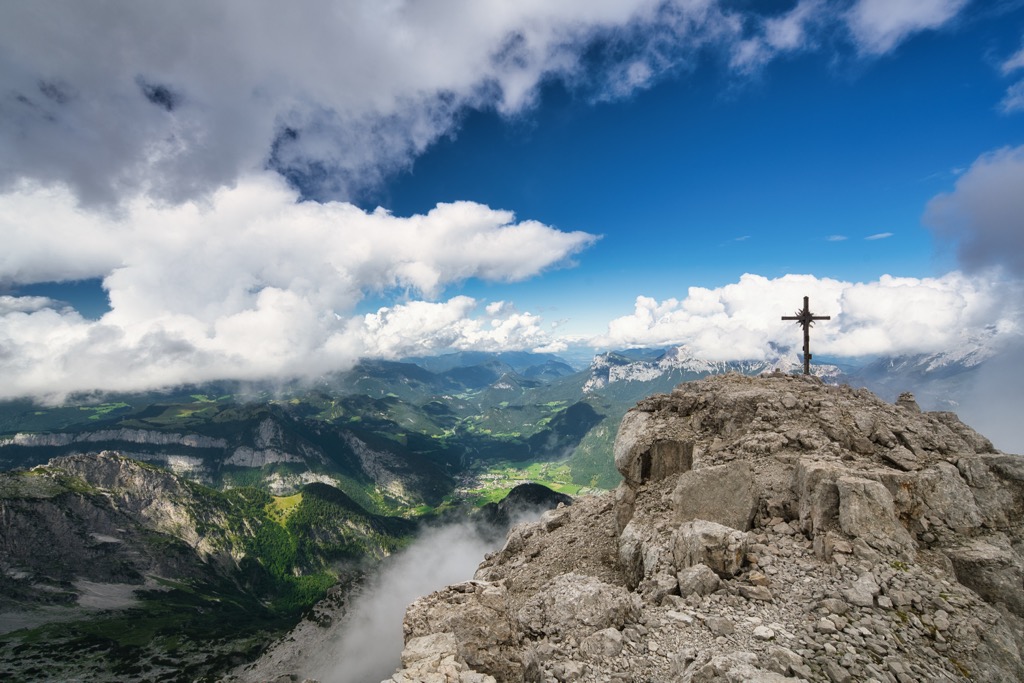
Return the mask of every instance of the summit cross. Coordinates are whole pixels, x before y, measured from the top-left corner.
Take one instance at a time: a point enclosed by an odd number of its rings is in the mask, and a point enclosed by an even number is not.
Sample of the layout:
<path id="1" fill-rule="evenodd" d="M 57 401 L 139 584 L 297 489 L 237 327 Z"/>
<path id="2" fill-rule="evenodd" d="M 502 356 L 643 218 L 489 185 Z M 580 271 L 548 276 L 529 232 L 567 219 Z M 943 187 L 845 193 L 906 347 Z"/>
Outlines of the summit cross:
<path id="1" fill-rule="evenodd" d="M 797 311 L 795 316 L 783 316 L 781 320 L 793 320 L 803 327 L 803 362 L 804 366 L 803 370 L 803 374 L 810 375 L 810 360 L 812 356 L 810 352 L 809 343 L 809 330 L 815 320 L 830 320 L 830 316 L 817 316 L 812 314 L 809 309 L 809 296 L 803 296 L 803 308 Z"/>

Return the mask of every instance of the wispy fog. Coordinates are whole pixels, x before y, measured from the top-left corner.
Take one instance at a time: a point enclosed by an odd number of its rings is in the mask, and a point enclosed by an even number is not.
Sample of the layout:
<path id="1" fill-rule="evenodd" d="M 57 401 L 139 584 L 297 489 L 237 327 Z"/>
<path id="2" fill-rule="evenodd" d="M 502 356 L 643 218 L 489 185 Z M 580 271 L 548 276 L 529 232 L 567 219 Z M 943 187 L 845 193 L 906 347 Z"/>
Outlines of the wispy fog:
<path id="1" fill-rule="evenodd" d="M 966 423 L 991 440 L 997 448 L 1007 453 L 1024 454 L 1024 388 L 1024 348 L 1018 348 L 991 359 L 979 368 L 971 390 L 966 393 L 957 410 L 959 417 Z"/>
<path id="2" fill-rule="evenodd" d="M 399 665 L 403 642 L 402 622 L 407 606 L 416 599 L 451 584 L 470 579 L 486 553 L 503 541 L 485 538 L 473 525 L 459 524 L 426 531 L 408 548 L 390 561 L 355 600 L 339 638 L 325 649 L 320 659 L 312 662 L 305 674 L 326 683 L 374 683 L 388 679 Z"/>

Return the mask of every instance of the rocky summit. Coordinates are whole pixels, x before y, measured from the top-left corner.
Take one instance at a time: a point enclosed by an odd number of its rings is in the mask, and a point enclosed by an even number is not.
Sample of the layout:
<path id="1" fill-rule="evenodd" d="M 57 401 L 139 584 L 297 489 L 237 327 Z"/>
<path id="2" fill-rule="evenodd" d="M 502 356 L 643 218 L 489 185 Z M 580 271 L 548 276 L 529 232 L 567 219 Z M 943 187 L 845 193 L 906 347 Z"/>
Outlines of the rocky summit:
<path id="1" fill-rule="evenodd" d="M 934 681 L 1024 681 L 1024 528 L 1024 459 L 1003 453 L 950 412 L 921 412 L 910 394 L 889 405 L 864 389 L 826 385 L 814 377 L 770 374 L 757 377 L 728 375 L 680 385 L 671 394 L 645 398 L 623 418 L 615 446 L 615 463 L 624 480 L 616 491 L 587 497 L 544 514 L 540 521 L 513 527 L 502 550 L 486 557 L 473 578 L 414 601 L 405 615 L 403 665 L 389 680 L 395 683 L 607 681 L 633 682 Z"/>

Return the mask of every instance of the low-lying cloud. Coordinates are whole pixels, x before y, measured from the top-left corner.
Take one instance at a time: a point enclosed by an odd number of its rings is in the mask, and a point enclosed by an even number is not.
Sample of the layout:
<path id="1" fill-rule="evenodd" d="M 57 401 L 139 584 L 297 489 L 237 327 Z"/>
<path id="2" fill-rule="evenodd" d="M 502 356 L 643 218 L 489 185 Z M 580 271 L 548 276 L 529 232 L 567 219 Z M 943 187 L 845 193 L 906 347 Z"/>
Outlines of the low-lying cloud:
<path id="1" fill-rule="evenodd" d="M 426 214 L 400 218 L 382 210 L 366 212 L 350 204 L 305 202 L 276 175 L 263 173 L 216 192 L 208 201 L 169 206 L 136 200 L 117 219 L 80 209 L 71 193 L 27 186 L 0 199 L 0 226 L 7 239 L 0 264 L 19 283 L 43 282 L 72 271 L 78 278 L 101 278 L 110 300 L 110 311 L 94 322 L 43 297 L 4 297 L 0 304 L 1 371 L 5 377 L 0 396 L 45 395 L 58 399 L 70 392 L 96 390 L 139 390 L 218 379 L 255 380 L 315 376 L 347 367 L 363 356 L 413 355 L 453 348 L 527 348 L 545 343 L 536 318 L 499 301 L 484 307 L 465 295 L 433 302 L 449 286 L 471 279 L 501 282 L 519 281 L 564 264 L 598 238 L 588 233 L 562 231 L 472 202 L 442 203 Z M 387 294 L 403 302 L 364 316 L 356 315 L 355 308 L 367 293 Z"/>
<path id="2" fill-rule="evenodd" d="M 458 350 L 563 350 L 573 344 L 613 348 L 686 344 L 694 355 L 714 360 L 755 359 L 771 355 L 773 345 L 798 346 L 799 332 L 782 320 L 809 294 L 814 312 L 834 318 L 814 329 L 814 351 L 841 356 L 912 353 L 952 348 L 976 335 L 1011 338 L 1022 330 L 1017 290 L 996 271 L 954 272 L 935 278 L 884 277 L 863 284 L 799 274 L 772 279 L 750 273 L 720 288 L 690 287 L 685 298 L 659 301 L 640 296 L 633 313 L 612 320 L 606 333 L 594 339 L 564 339 L 539 316 L 503 301 L 483 302 L 461 294 L 443 299 L 445 289 L 467 280 L 517 281 L 566 264 L 598 239 L 593 234 L 562 231 L 472 202 L 441 204 L 422 216 L 399 217 L 382 210 L 367 212 L 345 202 L 304 202 L 274 173 L 250 176 L 204 200 L 169 206 L 136 200 L 114 217 L 80 208 L 71 192 L 26 185 L 0 199 L 0 227 L 7 238 L 0 262 L 16 283 L 44 282 L 69 271 L 81 278 L 102 278 L 111 310 L 95 321 L 46 297 L 0 296 L 1 398 L 32 396 L 56 402 L 75 392 L 146 390 L 214 380 L 258 381 L 316 377 L 349 367 L 361 357 L 397 358 Z M 370 313 L 357 314 L 357 307 L 367 294 L 385 295 L 397 301 Z M 974 167 L 951 196 L 962 203 L 973 197 Z M 1009 214 L 986 208 L 1001 221 Z M 1002 228 L 994 237 L 1011 239 Z"/>
<path id="3" fill-rule="evenodd" d="M 1020 289 L 993 273 L 975 276 L 952 272 L 938 278 L 903 278 L 884 276 L 875 282 L 856 283 L 805 275 L 788 275 L 773 279 L 745 273 L 738 282 L 717 288 L 690 287 L 686 298 L 661 301 L 638 296 L 633 314 L 612 320 L 606 334 L 594 340 L 595 345 L 610 348 L 685 344 L 693 355 L 711 360 L 738 360 L 771 358 L 774 346 L 801 347 L 803 338 L 794 323 L 780 320 L 802 306 L 802 296 L 810 296 L 811 312 L 833 318 L 815 324 L 813 347 L 814 352 L 849 357 L 936 351 L 948 349 L 976 337 L 1011 337 L 1022 332 L 1020 309 L 1005 306 L 1006 296 L 1014 296 Z"/>
<path id="4" fill-rule="evenodd" d="M 345 618 L 337 639 L 318 653 L 311 653 L 304 673 L 326 683 L 362 683 L 387 679 L 399 665 L 403 644 L 402 622 L 407 606 L 417 599 L 450 584 L 471 579 L 486 552 L 494 549 L 495 541 L 484 537 L 470 524 L 458 524 L 428 531 L 386 565 L 357 596 Z"/>

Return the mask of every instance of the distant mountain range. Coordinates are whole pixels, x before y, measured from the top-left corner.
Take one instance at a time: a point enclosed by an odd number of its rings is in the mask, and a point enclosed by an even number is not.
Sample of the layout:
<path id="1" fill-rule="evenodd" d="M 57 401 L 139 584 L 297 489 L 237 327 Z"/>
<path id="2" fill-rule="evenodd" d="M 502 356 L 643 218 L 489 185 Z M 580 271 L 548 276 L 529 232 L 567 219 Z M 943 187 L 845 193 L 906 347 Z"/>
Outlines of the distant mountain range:
<path id="1" fill-rule="evenodd" d="M 116 450 L 221 488 L 253 483 L 283 494 L 313 480 L 333 484 L 381 514 L 421 505 L 437 506 L 454 491 L 462 472 L 497 462 L 567 461 L 577 485 L 613 486 L 617 478 L 610 463 L 610 451 L 619 419 L 634 402 L 652 393 L 669 391 L 680 382 L 731 372 L 752 375 L 773 371 L 796 372 L 802 367 L 799 353 L 779 348 L 772 358 L 753 361 L 710 361 L 694 357 L 684 345 L 662 349 L 632 349 L 600 354 L 582 371 L 553 354 L 464 352 L 398 361 L 367 360 L 310 386 L 296 385 L 283 390 L 221 383 L 163 393 L 106 396 L 58 407 L 43 407 L 27 401 L 0 403 L 0 469 L 33 466 L 59 455 Z M 946 352 L 813 365 L 813 372 L 827 382 L 863 385 L 890 401 L 903 391 L 913 391 L 924 409 L 953 409 L 977 371 L 994 353 L 985 335 Z"/>

